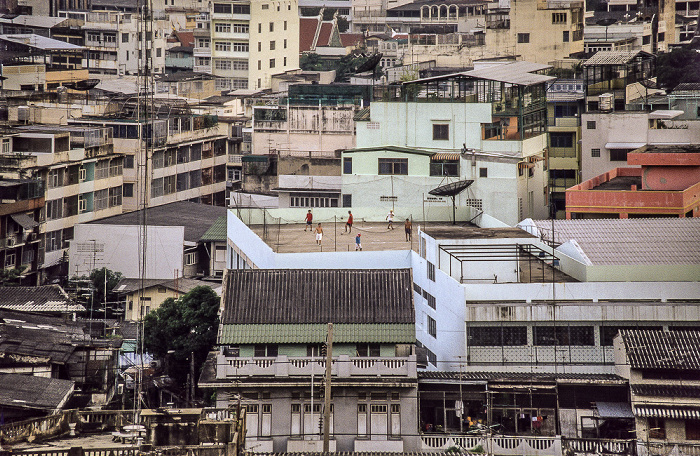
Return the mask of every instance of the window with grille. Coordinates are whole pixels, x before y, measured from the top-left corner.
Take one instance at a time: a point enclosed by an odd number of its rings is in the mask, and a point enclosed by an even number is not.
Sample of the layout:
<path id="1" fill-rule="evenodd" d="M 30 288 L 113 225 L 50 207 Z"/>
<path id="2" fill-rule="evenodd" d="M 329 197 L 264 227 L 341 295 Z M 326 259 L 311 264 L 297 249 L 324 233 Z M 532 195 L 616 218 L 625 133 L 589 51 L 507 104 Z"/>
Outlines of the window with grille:
<path id="1" fill-rule="evenodd" d="M 431 262 L 427 262 L 427 278 L 432 281 L 435 281 L 435 266 Z"/>
<path id="2" fill-rule="evenodd" d="M 436 338 L 437 336 L 436 321 L 432 318 L 429 316 L 427 316 L 428 324 L 428 332 L 432 337 Z"/>
<path id="3" fill-rule="evenodd" d="M 482 199 L 466 199 L 465 201 L 465 205 L 468 206 L 473 207 L 479 210 L 483 210 L 483 203 Z"/>
<path id="4" fill-rule="evenodd" d="M 591 149 L 591 157 L 596 158 L 600 157 L 601 156 L 601 152 L 599 148 L 593 148 L 595 149 Z"/>
<path id="5" fill-rule="evenodd" d="M 437 357 L 435 353 L 434 353 L 430 350 L 426 348 L 425 349 L 427 353 L 428 362 L 434 366 L 438 367 L 437 366 Z"/>
<path id="6" fill-rule="evenodd" d="M 552 24 L 565 24 L 567 21 L 567 13 L 563 12 L 554 12 L 556 13 L 552 13 Z"/>
<path id="7" fill-rule="evenodd" d="M 541 346 L 569 345 L 580 346 L 594 346 L 594 333 L 593 326 L 535 326 L 533 330 L 534 336 L 534 344 Z"/>
<path id="8" fill-rule="evenodd" d="M 527 327 L 523 326 L 504 326 L 500 327 L 488 326 L 470 326 L 468 329 L 468 344 L 471 346 L 516 346 L 527 345 Z"/>
<path id="9" fill-rule="evenodd" d="M 380 196 L 380 202 L 395 202 L 399 199 L 395 196 L 388 196 L 384 195 L 386 196 Z"/>
<path id="10" fill-rule="evenodd" d="M 517 36 L 517 42 L 520 43 L 529 43 L 530 41 L 530 34 L 528 33 L 518 33 Z"/>
<path id="11" fill-rule="evenodd" d="M 433 140 L 449 140 L 449 124 L 433 124 Z"/>
<path id="12" fill-rule="evenodd" d="M 431 161 L 430 166 L 430 176 L 459 176 L 459 160 L 437 160 L 435 161 Z"/>
<path id="13" fill-rule="evenodd" d="M 418 284 L 414 283 L 413 282 L 413 287 L 415 292 L 419 294 L 423 293 L 421 288 Z"/>
<path id="14" fill-rule="evenodd" d="M 428 306 L 434 309 L 436 309 L 436 298 L 432 295 L 424 291 L 424 296 L 426 299 Z"/>
<path id="15" fill-rule="evenodd" d="M 592 129 L 596 129 L 597 128 L 596 121 L 587 121 L 586 124 L 586 128 L 590 130 Z"/>

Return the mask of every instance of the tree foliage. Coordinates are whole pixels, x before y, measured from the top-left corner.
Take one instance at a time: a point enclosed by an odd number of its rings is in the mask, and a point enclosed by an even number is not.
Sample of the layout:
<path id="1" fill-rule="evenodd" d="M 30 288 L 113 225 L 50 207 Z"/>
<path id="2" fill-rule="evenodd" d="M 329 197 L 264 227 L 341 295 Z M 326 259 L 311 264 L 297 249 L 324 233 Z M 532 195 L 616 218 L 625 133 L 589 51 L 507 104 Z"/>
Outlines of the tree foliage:
<path id="1" fill-rule="evenodd" d="M 670 52 L 658 55 L 656 63 L 657 69 L 657 84 L 668 91 L 673 90 L 679 83 L 700 83 L 700 54 L 694 50 L 685 47 L 683 48 L 676 48 Z"/>
<path id="2" fill-rule="evenodd" d="M 146 315 L 144 319 L 144 344 L 146 351 L 158 358 L 167 361 L 167 374 L 182 385 L 185 383 L 189 369 L 190 356 L 194 353 L 195 367 L 195 372 L 199 373 L 209 351 L 215 343 L 218 325 L 219 298 L 210 287 L 200 285 L 178 299 L 168 298 L 160 307 Z"/>
<path id="3" fill-rule="evenodd" d="M 14 267 L 10 269 L 0 269 L 0 286 L 15 286 L 20 284 L 20 271 Z"/>
<path id="4" fill-rule="evenodd" d="M 106 268 L 99 269 L 96 269 L 91 272 L 89 278 L 91 284 L 94 288 L 94 303 L 99 304 L 105 302 L 105 284 L 107 296 L 106 302 L 113 302 L 117 301 L 117 296 L 112 291 L 117 284 L 121 280 L 122 276 L 121 272 L 116 272 Z M 106 284 L 105 281 L 105 275 L 106 277 Z"/>

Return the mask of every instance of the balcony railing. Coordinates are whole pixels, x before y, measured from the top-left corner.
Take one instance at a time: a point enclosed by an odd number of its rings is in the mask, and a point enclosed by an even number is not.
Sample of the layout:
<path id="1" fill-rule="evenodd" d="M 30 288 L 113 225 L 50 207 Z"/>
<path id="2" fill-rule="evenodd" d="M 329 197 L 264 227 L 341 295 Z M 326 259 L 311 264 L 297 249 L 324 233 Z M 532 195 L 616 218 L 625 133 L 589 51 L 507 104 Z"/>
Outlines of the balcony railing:
<path id="1" fill-rule="evenodd" d="M 258 357 L 254 358 L 227 357 L 220 354 L 217 365 L 222 367 L 217 371 L 217 378 L 259 376 L 287 377 L 294 376 L 309 376 L 325 372 L 325 359 L 316 357 L 290 357 L 283 355 L 273 358 Z M 416 360 L 415 355 L 407 357 L 350 357 L 346 355 L 341 355 L 333 358 L 331 369 L 332 376 L 340 378 L 362 377 L 366 376 L 375 377 L 380 376 L 416 378 Z"/>

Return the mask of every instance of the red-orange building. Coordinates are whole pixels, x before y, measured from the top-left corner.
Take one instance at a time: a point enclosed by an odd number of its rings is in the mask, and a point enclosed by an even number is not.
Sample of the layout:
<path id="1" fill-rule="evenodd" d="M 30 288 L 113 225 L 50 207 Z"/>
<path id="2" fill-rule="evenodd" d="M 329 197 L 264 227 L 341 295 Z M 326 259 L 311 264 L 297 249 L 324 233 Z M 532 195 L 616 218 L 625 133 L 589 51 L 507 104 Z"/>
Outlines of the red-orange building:
<path id="1" fill-rule="evenodd" d="M 661 216 L 700 217 L 700 145 L 685 146 L 675 145 L 643 146 L 627 154 L 627 165 L 638 165 L 640 168 L 616 168 L 596 177 L 583 182 L 566 190 L 566 218 L 618 218 Z"/>

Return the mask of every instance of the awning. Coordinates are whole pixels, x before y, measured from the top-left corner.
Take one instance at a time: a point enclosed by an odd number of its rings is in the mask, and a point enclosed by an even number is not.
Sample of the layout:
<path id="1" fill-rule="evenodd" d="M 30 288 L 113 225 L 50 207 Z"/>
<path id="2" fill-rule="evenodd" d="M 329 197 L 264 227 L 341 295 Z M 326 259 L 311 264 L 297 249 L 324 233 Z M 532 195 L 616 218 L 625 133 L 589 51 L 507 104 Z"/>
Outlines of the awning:
<path id="1" fill-rule="evenodd" d="M 635 418 L 630 404 L 626 402 L 597 402 L 595 403 L 597 411 L 596 416 L 603 418 Z"/>
<path id="2" fill-rule="evenodd" d="M 649 119 L 672 119 L 682 115 L 685 111 L 677 110 L 658 110 L 649 114 Z"/>
<path id="3" fill-rule="evenodd" d="M 677 407 L 657 406 L 650 405 L 648 406 L 634 406 L 634 415 L 638 417 L 652 417 L 672 419 L 685 419 L 700 420 L 700 408 L 689 408 Z"/>
<path id="4" fill-rule="evenodd" d="M 646 143 L 619 142 L 610 142 L 605 144 L 605 148 L 609 150 L 612 149 L 636 149 L 642 147 L 646 145 Z"/>
<path id="5" fill-rule="evenodd" d="M 431 156 L 431 161 L 457 160 L 459 160 L 461 154 L 457 153 L 437 153 Z"/>
<path id="6" fill-rule="evenodd" d="M 245 155 L 241 157 L 242 162 L 267 162 L 268 160 L 268 156 L 266 155 Z"/>
<path id="7" fill-rule="evenodd" d="M 518 169 L 531 168 L 533 168 L 535 165 L 533 163 L 525 162 L 518 162 Z"/>
<path id="8" fill-rule="evenodd" d="M 29 216 L 25 214 L 11 214 L 10 216 L 15 222 L 21 226 L 26 230 L 32 229 L 33 228 L 39 226 L 39 223 Z"/>

